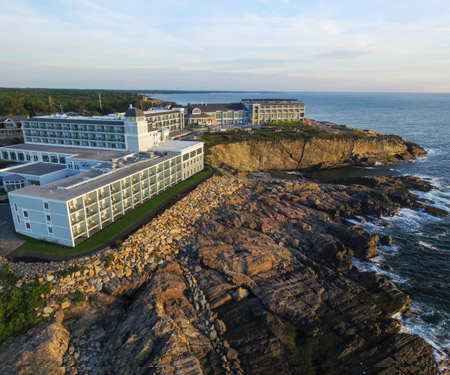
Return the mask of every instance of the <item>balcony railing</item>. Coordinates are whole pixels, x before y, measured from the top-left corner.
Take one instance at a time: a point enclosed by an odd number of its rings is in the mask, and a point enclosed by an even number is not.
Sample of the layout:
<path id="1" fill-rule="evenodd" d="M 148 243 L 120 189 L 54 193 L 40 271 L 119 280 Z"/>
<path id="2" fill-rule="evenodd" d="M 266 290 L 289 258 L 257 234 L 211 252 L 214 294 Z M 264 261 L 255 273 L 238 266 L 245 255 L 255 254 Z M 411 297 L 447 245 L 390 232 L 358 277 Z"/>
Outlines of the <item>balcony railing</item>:
<path id="1" fill-rule="evenodd" d="M 75 212 L 81 209 L 83 207 L 76 205 L 72 206 L 69 207 L 70 211 L 71 212 Z"/>

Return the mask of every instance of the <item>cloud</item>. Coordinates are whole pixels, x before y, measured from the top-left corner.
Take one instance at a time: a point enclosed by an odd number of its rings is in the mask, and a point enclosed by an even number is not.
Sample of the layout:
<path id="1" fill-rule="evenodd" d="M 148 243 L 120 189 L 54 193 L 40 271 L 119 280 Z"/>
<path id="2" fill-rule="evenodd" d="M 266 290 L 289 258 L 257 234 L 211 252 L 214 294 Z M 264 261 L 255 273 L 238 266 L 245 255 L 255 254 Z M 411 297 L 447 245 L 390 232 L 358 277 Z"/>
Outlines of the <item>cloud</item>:
<path id="1" fill-rule="evenodd" d="M 331 51 L 323 53 L 318 54 L 311 57 L 311 58 L 315 59 L 338 60 L 346 60 L 361 57 L 369 54 L 371 53 L 367 51 L 363 51 L 341 50 L 334 50 L 336 51 Z"/>

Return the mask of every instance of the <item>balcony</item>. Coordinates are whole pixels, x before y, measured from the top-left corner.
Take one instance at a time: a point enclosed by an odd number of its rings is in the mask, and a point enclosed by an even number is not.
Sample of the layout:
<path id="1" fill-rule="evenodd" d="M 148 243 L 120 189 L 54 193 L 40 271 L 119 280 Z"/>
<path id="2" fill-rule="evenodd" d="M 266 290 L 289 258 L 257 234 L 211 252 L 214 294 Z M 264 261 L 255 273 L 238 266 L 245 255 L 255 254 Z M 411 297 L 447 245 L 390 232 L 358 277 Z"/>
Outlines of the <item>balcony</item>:
<path id="1" fill-rule="evenodd" d="M 89 217 L 90 217 L 96 214 L 97 214 L 97 212 L 93 210 L 88 210 L 86 214 L 88 218 Z"/>
<path id="2" fill-rule="evenodd" d="M 98 226 L 99 224 L 94 221 L 92 221 L 88 223 L 88 229 L 90 230 Z"/>
<path id="3" fill-rule="evenodd" d="M 83 221 L 84 219 L 84 218 L 80 216 L 80 217 L 75 218 L 71 218 L 71 225 L 75 225 Z"/>
<path id="4" fill-rule="evenodd" d="M 69 209 L 71 213 L 75 212 L 81 209 L 82 209 L 82 207 L 77 205 L 72 205 L 74 206 L 70 206 Z"/>

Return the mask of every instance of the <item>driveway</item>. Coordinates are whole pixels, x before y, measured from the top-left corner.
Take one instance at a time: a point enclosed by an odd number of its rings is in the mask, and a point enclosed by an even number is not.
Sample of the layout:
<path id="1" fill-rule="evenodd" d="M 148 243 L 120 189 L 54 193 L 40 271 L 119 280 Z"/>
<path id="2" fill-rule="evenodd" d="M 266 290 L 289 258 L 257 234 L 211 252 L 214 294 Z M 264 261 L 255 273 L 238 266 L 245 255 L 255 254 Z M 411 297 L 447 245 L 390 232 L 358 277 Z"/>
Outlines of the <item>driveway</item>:
<path id="1" fill-rule="evenodd" d="M 0 256 L 4 256 L 8 254 L 14 250 L 21 245 L 25 241 L 18 239 L 15 235 L 15 233 L 13 221 L 9 204 L 0 204 Z"/>

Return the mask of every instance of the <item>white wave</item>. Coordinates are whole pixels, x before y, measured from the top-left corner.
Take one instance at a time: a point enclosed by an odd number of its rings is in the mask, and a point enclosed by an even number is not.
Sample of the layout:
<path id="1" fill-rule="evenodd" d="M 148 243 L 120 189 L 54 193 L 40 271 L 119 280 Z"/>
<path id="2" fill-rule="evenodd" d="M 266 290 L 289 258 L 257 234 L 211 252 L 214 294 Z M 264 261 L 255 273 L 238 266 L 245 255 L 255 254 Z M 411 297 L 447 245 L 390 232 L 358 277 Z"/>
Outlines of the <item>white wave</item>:
<path id="1" fill-rule="evenodd" d="M 407 279 L 403 278 L 391 271 L 383 268 L 381 264 L 382 259 L 381 255 L 377 257 L 373 258 L 369 261 L 365 261 L 357 258 L 352 258 L 353 265 L 361 271 L 366 272 L 374 272 L 379 275 L 382 275 L 396 284 L 402 284 L 407 283 Z"/>
<path id="2" fill-rule="evenodd" d="M 450 318 L 447 314 L 443 315 L 439 323 L 430 323 L 423 320 L 423 317 L 427 316 L 433 316 L 436 312 L 430 307 L 417 302 L 412 302 L 410 311 L 400 316 L 401 328 L 400 332 L 417 335 L 421 337 L 431 345 L 440 355 L 436 357 L 439 363 L 448 356 L 445 353 L 445 349 L 450 348 L 450 338 L 445 332 L 446 329 L 445 324 Z"/>
<path id="3" fill-rule="evenodd" d="M 365 167 L 361 166 L 357 166 L 353 168 L 362 169 L 364 169 L 373 170 L 378 168 L 366 166 Z"/>
<path id="4" fill-rule="evenodd" d="M 389 217 L 384 217 L 383 219 L 392 226 L 396 226 L 401 229 L 408 231 L 413 230 L 417 230 L 425 223 L 439 220 L 440 218 L 431 215 L 422 210 L 416 211 L 408 208 L 404 208 L 399 211 L 397 216 Z"/>
<path id="5" fill-rule="evenodd" d="M 418 245 L 419 244 L 424 247 L 426 248 L 440 252 L 439 249 L 434 246 L 423 241 L 418 241 Z"/>
<path id="6" fill-rule="evenodd" d="M 382 166 L 386 164 L 382 162 L 375 162 L 375 166 Z"/>
<path id="7" fill-rule="evenodd" d="M 294 175 L 302 176 L 303 174 L 301 172 L 295 171 L 290 171 L 286 172 L 287 174 Z"/>

